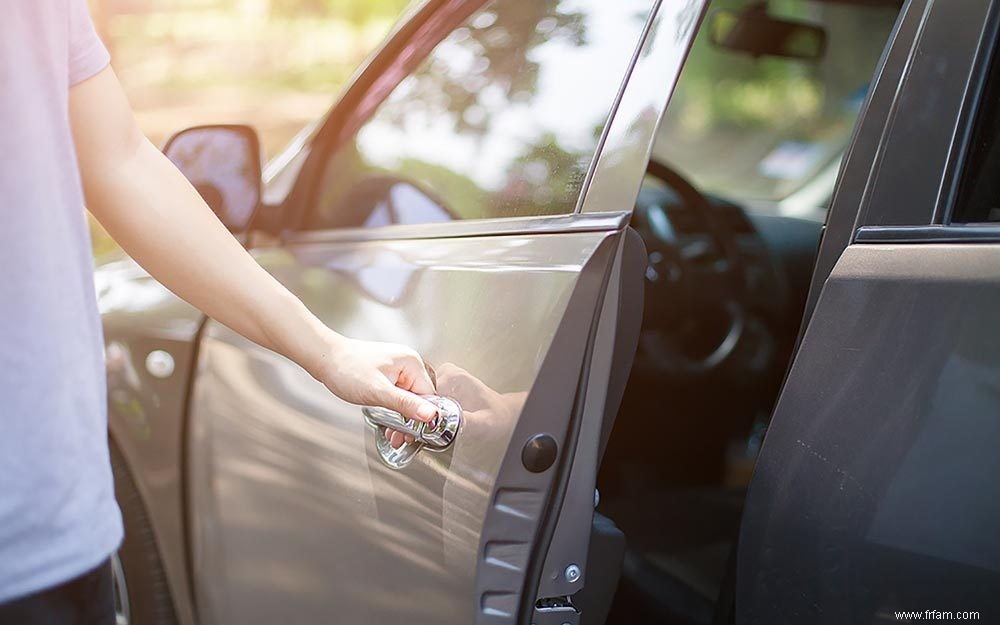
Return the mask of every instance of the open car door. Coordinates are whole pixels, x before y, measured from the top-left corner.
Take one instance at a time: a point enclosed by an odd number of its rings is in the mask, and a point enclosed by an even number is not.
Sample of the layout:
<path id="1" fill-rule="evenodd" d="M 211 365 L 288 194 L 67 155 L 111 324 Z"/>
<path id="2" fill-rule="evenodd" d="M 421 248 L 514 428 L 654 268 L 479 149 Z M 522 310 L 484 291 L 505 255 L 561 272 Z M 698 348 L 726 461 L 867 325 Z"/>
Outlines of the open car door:
<path id="1" fill-rule="evenodd" d="M 204 624 L 322 623 L 440 625 L 602 622 L 621 562 L 612 555 L 588 566 L 598 452 L 625 385 L 641 312 L 642 246 L 627 228 L 654 134 L 704 9 L 704 0 L 497 1 L 493 2 L 430 2 L 409 18 L 331 112 L 284 208 L 287 226 L 282 246 L 255 250 L 258 259 L 328 325 L 352 337 L 410 344 L 434 367 L 443 410 L 438 427 L 413 431 L 417 441 L 395 451 L 383 440 L 385 426 L 412 427 L 386 411 L 343 404 L 297 366 L 210 321 L 202 332 L 190 409 L 188 495 L 196 602 Z"/>

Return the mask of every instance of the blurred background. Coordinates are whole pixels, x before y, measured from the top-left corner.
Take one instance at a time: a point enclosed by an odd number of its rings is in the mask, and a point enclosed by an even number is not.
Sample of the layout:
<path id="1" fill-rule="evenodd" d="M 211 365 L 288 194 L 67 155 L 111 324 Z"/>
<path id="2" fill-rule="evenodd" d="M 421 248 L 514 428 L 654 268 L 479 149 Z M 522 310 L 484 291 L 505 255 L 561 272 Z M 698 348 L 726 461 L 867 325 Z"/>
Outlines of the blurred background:
<path id="1" fill-rule="evenodd" d="M 94 23 L 113 57 L 113 65 L 128 94 L 141 128 L 159 146 L 174 132 L 192 125 L 211 123 L 247 123 L 258 129 L 267 157 L 274 155 L 299 129 L 325 112 L 356 68 L 385 35 L 410 0 L 89 0 Z M 95 254 L 100 255 L 114 249 L 114 244 L 96 224 L 91 225 Z"/>

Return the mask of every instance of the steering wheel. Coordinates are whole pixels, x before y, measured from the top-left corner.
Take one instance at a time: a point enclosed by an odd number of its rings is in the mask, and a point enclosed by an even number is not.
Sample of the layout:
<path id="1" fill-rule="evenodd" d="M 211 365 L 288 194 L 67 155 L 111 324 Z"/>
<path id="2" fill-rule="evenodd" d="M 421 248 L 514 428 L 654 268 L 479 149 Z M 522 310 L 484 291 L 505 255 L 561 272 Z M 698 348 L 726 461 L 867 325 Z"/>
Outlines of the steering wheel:
<path id="1" fill-rule="evenodd" d="M 680 202 L 673 202 L 669 192 L 646 190 L 640 193 L 632 223 L 641 234 L 647 247 L 648 261 L 645 279 L 645 314 L 636 365 L 651 367 L 654 374 L 697 376 L 705 375 L 720 369 L 736 351 L 747 325 L 745 271 L 734 234 L 705 196 L 673 169 L 655 160 L 650 160 L 646 173 L 666 184 Z"/>

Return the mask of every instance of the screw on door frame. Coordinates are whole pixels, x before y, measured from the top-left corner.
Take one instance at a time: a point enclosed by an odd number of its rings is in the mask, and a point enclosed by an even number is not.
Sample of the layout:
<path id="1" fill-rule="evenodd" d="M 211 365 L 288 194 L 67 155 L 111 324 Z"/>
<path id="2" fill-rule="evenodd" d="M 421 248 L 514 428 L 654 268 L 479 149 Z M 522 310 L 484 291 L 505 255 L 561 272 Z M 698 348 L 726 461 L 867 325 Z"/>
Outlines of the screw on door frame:
<path id="1" fill-rule="evenodd" d="M 581 571 L 578 565 L 574 564 L 569 564 L 571 565 L 567 566 L 564 572 L 564 576 L 567 582 L 574 583 L 580 579 L 581 575 Z"/>

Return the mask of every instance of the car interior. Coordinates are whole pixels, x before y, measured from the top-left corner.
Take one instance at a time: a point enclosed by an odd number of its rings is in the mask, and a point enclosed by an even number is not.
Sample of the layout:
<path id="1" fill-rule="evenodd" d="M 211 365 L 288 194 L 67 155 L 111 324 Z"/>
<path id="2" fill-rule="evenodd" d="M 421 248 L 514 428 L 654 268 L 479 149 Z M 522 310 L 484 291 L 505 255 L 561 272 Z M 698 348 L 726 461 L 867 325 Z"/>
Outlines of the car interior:
<path id="1" fill-rule="evenodd" d="M 704 625 L 729 622 L 736 544 L 744 497 L 768 422 L 796 342 L 820 237 L 839 167 L 877 65 L 901 8 L 902 0 L 715 0 L 711 5 L 664 118 L 635 209 L 632 227 L 641 235 L 647 254 L 642 322 L 636 354 L 620 408 L 606 445 L 598 478 L 598 506 L 590 557 L 623 561 L 607 623 L 656 623 Z M 604 622 L 604 614 L 586 614 L 583 622 Z M 624 555 L 606 545 L 624 544 Z"/>

